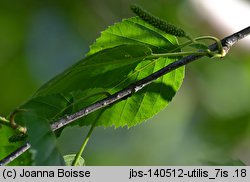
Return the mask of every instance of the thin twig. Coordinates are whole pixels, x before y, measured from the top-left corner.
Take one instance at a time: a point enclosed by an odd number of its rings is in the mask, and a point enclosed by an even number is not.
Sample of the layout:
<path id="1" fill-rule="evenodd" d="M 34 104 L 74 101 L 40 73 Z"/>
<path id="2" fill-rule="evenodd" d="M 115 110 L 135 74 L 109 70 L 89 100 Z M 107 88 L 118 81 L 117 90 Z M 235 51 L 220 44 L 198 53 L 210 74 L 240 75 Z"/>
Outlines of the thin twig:
<path id="1" fill-rule="evenodd" d="M 132 84 L 120 91 L 108 97 L 89 106 L 73 114 L 59 120 L 59 121 L 55 122 L 51 125 L 51 129 L 54 131 L 70 123 L 91 113 L 97 110 L 105 107 L 121 100 L 137 92 L 155 80 L 164 75 L 180 67 L 188 64 L 202 57 L 202 55 L 190 55 L 192 56 L 187 56 L 179 60 L 172 63 L 152 74 Z M 221 40 L 224 52 L 228 52 L 232 45 L 245 37 L 250 34 L 250 26 L 246 28 L 225 38 Z M 27 142 L 25 145 L 25 150 L 23 150 L 24 146 L 21 147 L 5 158 L 0 161 L 0 165 L 6 165 L 27 150 L 30 146 Z M 216 43 L 209 46 L 209 50 L 213 51 L 219 50 Z"/>
<path id="2" fill-rule="evenodd" d="M 2 166 L 6 165 L 14 160 L 30 148 L 30 145 L 27 141 L 26 143 L 17 149 L 9 155 L 5 157 L 5 158 L 0 161 L 0 166 Z"/>

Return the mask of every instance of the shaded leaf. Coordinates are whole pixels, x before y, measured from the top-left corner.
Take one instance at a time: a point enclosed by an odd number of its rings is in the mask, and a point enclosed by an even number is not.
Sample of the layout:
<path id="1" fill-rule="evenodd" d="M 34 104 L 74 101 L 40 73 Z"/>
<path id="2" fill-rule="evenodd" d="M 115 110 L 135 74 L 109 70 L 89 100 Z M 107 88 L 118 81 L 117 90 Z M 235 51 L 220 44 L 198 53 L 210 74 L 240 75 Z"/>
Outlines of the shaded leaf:
<path id="1" fill-rule="evenodd" d="M 33 165 L 64 165 L 64 161 L 62 156 L 58 150 L 57 147 L 57 142 L 55 136 L 50 127 L 50 125 L 48 121 L 44 118 L 39 116 L 31 111 L 27 112 L 24 112 L 22 116 L 24 117 L 27 122 L 27 132 L 29 137 L 29 141 L 31 145 L 31 152 L 33 155 Z"/>
<path id="2" fill-rule="evenodd" d="M 108 89 L 115 85 L 119 84 L 130 72 L 133 72 L 134 68 L 149 55 L 151 55 L 151 49 L 150 49 L 144 45 L 122 45 L 107 49 L 93 55 L 87 57 L 69 68 L 44 85 L 36 92 L 34 97 L 55 94 L 61 93 L 62 94 L 68 94 L 77 91 L 81 91 L 92 88 L 104 88 Z"/>

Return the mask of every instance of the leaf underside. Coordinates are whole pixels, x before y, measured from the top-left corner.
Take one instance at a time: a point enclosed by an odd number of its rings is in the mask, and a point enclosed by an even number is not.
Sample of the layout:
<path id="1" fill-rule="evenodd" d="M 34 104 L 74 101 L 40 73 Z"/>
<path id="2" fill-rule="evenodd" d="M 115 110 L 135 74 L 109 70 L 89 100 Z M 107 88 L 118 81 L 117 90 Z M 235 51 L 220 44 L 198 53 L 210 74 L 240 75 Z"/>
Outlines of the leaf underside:
<path id="1" fill-rule="evenodd" d="M 157 29 L 137 17 L 126 19 L 106 29 L 91 47 L 89 52 L 85 58 L 69 68 L 45 84 L 35 93 L 33 97 L 20 107 L 20 109 L 27 109 L 26 113 L 31 112 L 36 115 L 35 122 L 30 122 L 31 117 L 23 112 L 16 117 L 18 123 L 29 125 L 27 128 L 33 131 L 29 133 L 29 138 L 38 137 L 36 131 L 40 130 L 41 121 L 39 119 L 43 122 L 52 123 L 56 121 L 60 118 L 73 113 L 97 101 L 106 97 L 105 92 L 112 94 L 166 66 L 180 58 L 169 58 L 147 59 L 147 57 L 153 53 L 166 53 L 176 49 L 178 45 L 176 38 Z M 184 78 L 184 66 L 163 76 L 130 97 L 117 103 L 97 111 L 71 124 L 76 125 L 90 125 L 97 120 L 97 125 L 108 127 L 113 126 L 115 127 L 134 126 L 151 117 L 168 105 L 179 88 Z M 48 131 L 43 130 L 48 137 L 52 134 Z M 59 156 L 57 162 L 61 161 Z M 38 147 L 38 145 L 33 142 L 34 145 Z"/>

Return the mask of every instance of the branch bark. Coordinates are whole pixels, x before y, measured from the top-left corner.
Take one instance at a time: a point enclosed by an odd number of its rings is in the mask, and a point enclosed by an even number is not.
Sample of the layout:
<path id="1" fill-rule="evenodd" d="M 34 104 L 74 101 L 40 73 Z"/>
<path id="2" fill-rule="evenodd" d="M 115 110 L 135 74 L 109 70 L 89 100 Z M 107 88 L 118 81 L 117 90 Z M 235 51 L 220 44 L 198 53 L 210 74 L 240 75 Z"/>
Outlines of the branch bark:
<path id="1" fill-rule="evenodd" d="M 105 107 L 121 100 L 132 95 L 151 83 L 152 82 L 162 76 L 180 67 L 188 64 L 204 56 L 198 56 L 192 55 L 190 56 L 186 56 L 179 60 L 172 63 L 152 74 L 132 84 L 120 91 L 110 96 L 91 105 L 71 115 L 61 119 L 59 121 L 55 122 L 51 125 L 51 129 L 54 131 L 70 123 L 91 113 L 97 110 Z M 250 34 L 250 26 L 225 38 L 221 40 L 224 52 L 228 52 L 231 47 L 237 42 Z M 23 153 L 30 148 L 30 144 L 27 142 L 22 146 L 12 153 L 0 161 L 0 165 L 6 165 L 12 161 Z M 208 47 L 212 51 L 218 50 L 217 44 L 213 44 Z"/>

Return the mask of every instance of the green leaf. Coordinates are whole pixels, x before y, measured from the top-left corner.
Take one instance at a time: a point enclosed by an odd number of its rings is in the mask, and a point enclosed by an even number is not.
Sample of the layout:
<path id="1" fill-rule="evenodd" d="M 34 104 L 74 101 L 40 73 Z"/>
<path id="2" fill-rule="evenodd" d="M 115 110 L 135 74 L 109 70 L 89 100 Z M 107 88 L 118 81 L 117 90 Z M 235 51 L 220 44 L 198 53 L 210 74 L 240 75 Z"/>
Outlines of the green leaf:
<path id="1" fill-rule="evenodd" d="M 87 96 L 96 93 L 96 89 L 102 90 L 112 94 L 124 88 L 132 83 L 149 75 L 176 60 L 177 59 L 161 58 L 154 60 L 149 60 L 145 58 L 152 53 L 167 52 L 175 49 L 178 45 L 175 37 L 167 34 L 159 30 L 138 18 L 132 18 L 124 20 L 110 27 L 102 33 L 101 37 L 93 44 L 87 57 L 74 65 L 47 83 L 38 90 L 32 99 L 20 108 L 36 110 L 37 113 L 52 122 L 56 120 L 59 116 L 69 115 L 104 97 L 97 97 L 89 99 L 83 99 Z M 95 119 L 99 118 L 97 125 L 121 127 L 119 126 L 133 126 L 153 116 L 167 105 L 181 85 L 184 75 L 184 68 L 180 68 L 162 77 L 131 97 L 105 109 L 106 112 L 98 111 L 82 119 L 78 124 L 83 125 L 91 125 Z"/>
<path id="2" fill-rule="evenodd" d="M 130 127 L 140 123 L 153 116 L 165 107 L 172 99 L 176 92 L 179 88 L 183 77 L 182 73 L 183 69 L 170 73 L 160 78 L 132 96 L 126 99 L 106 108 L 105 109 L 104 113 L 102 109 L 95 112 L 81 119 L 78 123 L 81 125 L 90 125 L 94 121 L 99 120 L 97 125 L 107 126 L 105 127 L 113 126 L 117 127 L 126 126 Z M 161 58 L 154 62 L 151 61 L 140 63 L 136 69 L 141 70 L 128 75 L 128 79 L 124 79 L 124 81 L 120 84 L 124 87 L 130 83 L 145 77 L 157 70 L 167 65 L 172 62 L 172 60 Z M 75 105 L 73 112 L 77 111 L 83 107 L 83 102 Z M 110 92 L 119 91 L 119 88 L 114 88 L 108 91 Z"/>
<path id="3" fill-rule="evenodd" d="M 121 22 L 117 23 L 114 25 L 109 27 L 101 33 L 101 36 L 97 39 L 95 43 L 90 46 L 90 52 L 86 55 L 91 55 L 99 51 L 109 48 L 124 44 L 134 44 L 145 45 L 149 47 L 154 53 L 163 53 L 170 52 L 177 47 L 177 40 L 175 36 L 172 36 L 162 31 L 143 21 L 137 17 L 132 17 L 134 18 L 125 19 Z"/>
<path id="4" fill-rule="evenodd" d="M 24 112 L 22 116 L 24 117 L 27 122 L 27 132 L 29 137 L 29 141 L 31 145 L 31 152 L 33 155 L 33 165 L 64 165 L 64 161 L 62 156 L 58 150 L 57 147 L 57 143 L 56 138 L 50 127 L 50 125 L 48 121 L 44 118 L 39 116 L 31 111 L 27 112 Z"/>
<path id="5" fill-rule="evenodd" d="M 112 94 L 145 77 L 173 62 L 178 58 L 171 58 L 147 59 L 147 57 L 153 53 L 157 53 L 170 52 L 178 47 L 178 44 L 175 37 L 167 34 L 136 18 L 130 18 L 114 25 L 110 27 L 102 33 L 101 37 L 92 45 L 87 57 L 69 68 L 44 85 L 35 93 L 33 97 L 20 107 L 20 109 L 26 109 L 27 113 L 32 112 L 32 117 L 28 114 L 22 113 L 15 118 L 18 123 L 26 124 L 30 130 L 29 135 L 33 148 L 37 151 L 36 164 L 50 165 L 49 156 L 45 156 L 41 162 L 37 155 L 42 155 L 45 149 L 49 148 L 56 153 L 54 161 L 61 165 L 61 158 L 56 148 L 56 143 L 52 134 L 48 127 L 48 123 L 52 123 L 62 117 L 72 114 L 89 105 L 105 97 L 103 94 L 99 95 L 98 92 L 108 92 Z M 118 127 L 123 126 L 133 126 L 142 122 L 156 114 L 165 107 L 170 102 L 183 81 L 184 73 L 184 68 L 180 68 L 160 78 L 137 93 L 122 101 L 93 113 L 73 123 L 80 125 L 90 125 L 97 120 L 97 125 Z M 42 138 L 44 135 L 46 140 L 36 140 L 35 137 Z M 44 127 L 48 129 L 39 130 L 39 126 Z"/>
<path id="6" fill-rule="evenodd" d="M 144 60 L 147 56 L 151 54 L 151 49 L 144 45 L 121 45 L 112 48 L 106 49 L 100 52 L 93 55 L 87 57 L 74 65 L 47 83 L 38 90 L 34 97 L 55 94 L 61 93 L 62 94 L 68 94 L 72 92 L 79 91 L 83 91 L 87 89 L 94 88 L 103 88 L 107 89 L 111 88 L 115 85 L 119 84 L 126 76 L 134 70 L 137 65 Z"/>
<path id="7" fill-rule="evenodd" d="M 67 112 L 69 112 L 70 108 L 69 106 L 72 102 L 72 97 L 73 96 L 59 93 L 57 94 L 53 94 L 45 96 L 41 96 L 35 97 L 31 99 L 23 105 L 20 107 L 26 110 L 26 112 L 16 115 L 15 120 L 21 125 L 30 124 L 28 123 L 27 122 L 26 115 L 27 112 L 32 112 L 38 116 L 46 119 L 50 120 L 57 117 L 57 113 L 59 115 L 61 111 L 67 108 L 68 108 Z M 22 115 L 24 114 L 25 116 Z"/>
<path id="8" fill-rule="evenodd" d="M 76 154 L 71 154 L 63 156 L 65 161 L 66 166 L 72 166 L 72 164 L 75 158 Z M 85 166 L 85 161 L 81 156 L 79 160 L 76 165 L 77 166 Z"/>

